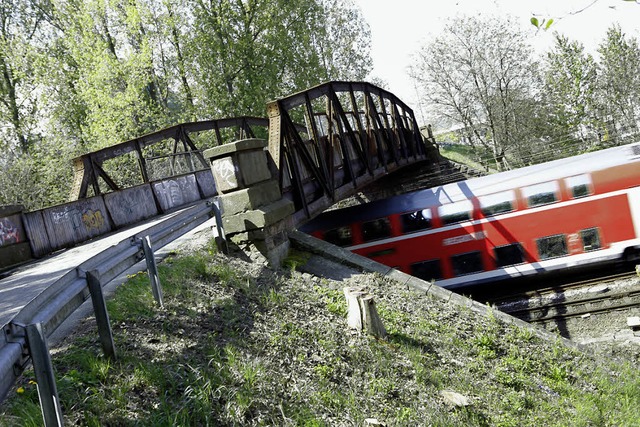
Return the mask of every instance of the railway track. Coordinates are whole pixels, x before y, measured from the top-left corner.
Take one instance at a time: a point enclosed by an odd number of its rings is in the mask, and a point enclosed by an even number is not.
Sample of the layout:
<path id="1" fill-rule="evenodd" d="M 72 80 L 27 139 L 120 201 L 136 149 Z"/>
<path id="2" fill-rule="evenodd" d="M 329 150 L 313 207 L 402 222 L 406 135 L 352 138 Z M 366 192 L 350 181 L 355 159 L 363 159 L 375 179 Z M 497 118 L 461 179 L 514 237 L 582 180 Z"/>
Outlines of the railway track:
<path id="1" fill-rule="evenodd" d="M 542 323 L 554 320 L 585 316 L 628 309 L 632 307 L 640 307 L 640 280 L 636 273 L 627 272 L 606 276 L 587 279 L 525 292 L 516 299 L 512 297 L 496 299 L 489 301 L 496 308 L 513 316 L 532 323 Z"/>

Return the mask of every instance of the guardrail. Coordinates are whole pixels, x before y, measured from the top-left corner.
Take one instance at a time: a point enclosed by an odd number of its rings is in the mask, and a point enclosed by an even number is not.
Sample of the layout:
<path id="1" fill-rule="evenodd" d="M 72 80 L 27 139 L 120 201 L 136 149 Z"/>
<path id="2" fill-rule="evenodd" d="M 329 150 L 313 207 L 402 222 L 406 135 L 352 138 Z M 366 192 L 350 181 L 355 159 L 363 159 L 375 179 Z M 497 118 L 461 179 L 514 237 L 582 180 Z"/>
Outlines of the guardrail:
<path id="1" fill-rule="evenodd" d="M 58 328 L 63 321 L 90 297 L 90 282 L 99 283 L 100 292 L 93 296 L 94 309 L 98 318 L 102 287 L 144 258 L 143 241 L 151 241 L 157 249 L 162 247 L 208 220 L 218 210 L 214 200 L 207 200 L 195 204 L 169 215 L 155 224 L 141 232 L 133 234 L 72 269 L 49 285 L 45 290 L 32 300 L 3 328 L 4 340 L 0 340 L 0 401 L 2 401 L 31 360 L 34 365 L 45 425 L 61 425 L 61 415 L 51 369 L 46 339 Z M 104 339 L 104 323 L 99 329 L 105 353 L 110 354 Z M 153 259 L 153 251 L 147 248 L 147 267 Z M 218 228 L 218 235 L 223 236 L 222 230 Z"/>

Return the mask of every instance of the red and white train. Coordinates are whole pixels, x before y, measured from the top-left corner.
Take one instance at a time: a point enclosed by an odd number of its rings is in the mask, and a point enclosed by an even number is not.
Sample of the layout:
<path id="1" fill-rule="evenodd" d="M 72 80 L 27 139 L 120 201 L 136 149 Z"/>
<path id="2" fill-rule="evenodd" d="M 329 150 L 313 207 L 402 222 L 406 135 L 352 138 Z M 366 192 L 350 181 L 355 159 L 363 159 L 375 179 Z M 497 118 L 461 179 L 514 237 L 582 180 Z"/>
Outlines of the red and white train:
<path id="1" fill-rule="evenodd" d="M 377 261 L 450 289 L 547 272 L 592 266 L 637 257 L 640 252 L 640 143 L 604 150 L 410 193 L 353 207 L 325 212 L 301 227 L 303 231 Z"/>

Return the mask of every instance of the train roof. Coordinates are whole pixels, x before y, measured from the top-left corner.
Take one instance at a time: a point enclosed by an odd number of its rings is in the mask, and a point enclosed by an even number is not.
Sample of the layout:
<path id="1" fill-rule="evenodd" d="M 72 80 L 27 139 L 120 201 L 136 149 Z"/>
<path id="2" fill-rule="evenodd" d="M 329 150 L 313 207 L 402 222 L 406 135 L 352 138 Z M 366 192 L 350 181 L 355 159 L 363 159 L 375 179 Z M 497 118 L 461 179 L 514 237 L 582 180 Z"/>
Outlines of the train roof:
<path id="1" fill-rule="evenodd" d="M 325 212 L 304 225 L 301 229 L 314 229 L 335 226 L 337 222 L 349 223 L 355 215 L 360 220 L 370 220 L 398 212 L 408 212 L 434 206 L 438 206 L 507 190 L 583 174 L 605 169 L 633 161 L 640 161 L 640 142 L 627 145 L 610 148 L 498 173 L 421 190 L 359 205 Z"/>

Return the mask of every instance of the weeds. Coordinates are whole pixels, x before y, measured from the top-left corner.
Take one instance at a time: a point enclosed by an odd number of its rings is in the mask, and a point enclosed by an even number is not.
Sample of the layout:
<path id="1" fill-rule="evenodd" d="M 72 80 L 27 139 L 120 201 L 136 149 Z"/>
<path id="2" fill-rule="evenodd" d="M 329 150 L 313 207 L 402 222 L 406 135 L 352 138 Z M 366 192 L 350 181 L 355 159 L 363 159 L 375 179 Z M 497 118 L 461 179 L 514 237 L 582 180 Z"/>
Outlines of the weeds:
<path id="1" fill-rule="evenodd" d="M 341 287 L 355 285 L 321 279 L 310 284 L 292 267 L 301 266 L 306 254 L 297 254 L 291 259 L 292 270 L 261 276 L 251 265 L 224 257 L 207 248 L 192 256 L 178 255 L 160 265 L 160 278 L 166 296 L 163 311 L 154 305 L 146 274 L 136 275 L 120 288 L 108 304 L 119 358 L 115 362 L 101 357 L 94 324 L 87 324 L 86 333 L 53 357 L 65 421 L 68 425 L 138 425 L 142 426 L 197 425 L 292 425 L 307 426 L 362 425 L 365 418 L 375 418 L 395 426 L 433 425 L 438 426 L 575 426 L 604 425 L 631 426 L 639 419 L 640 375 L 632 366 L 598 359 L 568 349 L 559 342 L 544 342 L 528 330 L 502 324 L 495 316 L 483 317 L 398 288 L 376 275 L 366 276 L 366 284 L 373 295 L 389 335 L 385 341 L 350 332 L 345 325 L 346 305 Z M 26 372 L 18 392 L 4 403 L 0 425 L 42 425 L 33 373 Z M 438 396 L 441 390 L 454 390 L 470 399 L 470 406 L 451 407 Z"/>

